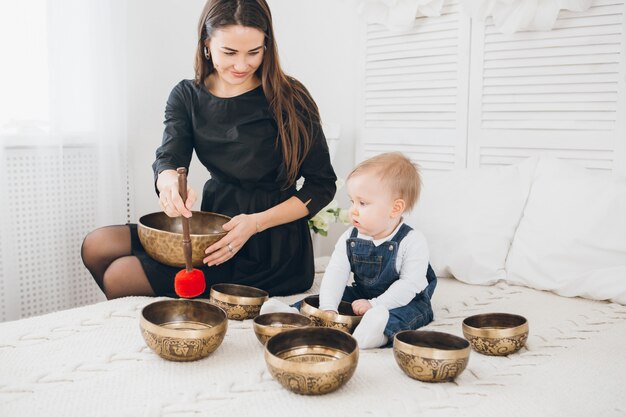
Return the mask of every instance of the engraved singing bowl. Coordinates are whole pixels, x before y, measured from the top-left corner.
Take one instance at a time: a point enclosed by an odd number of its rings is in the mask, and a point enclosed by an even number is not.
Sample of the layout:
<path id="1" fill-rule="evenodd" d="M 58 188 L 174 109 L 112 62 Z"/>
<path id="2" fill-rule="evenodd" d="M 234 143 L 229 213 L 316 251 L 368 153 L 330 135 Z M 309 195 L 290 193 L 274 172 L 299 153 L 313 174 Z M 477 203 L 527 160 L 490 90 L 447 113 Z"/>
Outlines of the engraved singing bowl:
<path id="1" fill-rule="evenodd" d="M 254 318 L 253 323 L 253 328 L 256 336 L 260 343 L 264 345 L 270 337 L 274 336 L 277 334 L 293 330 L 293 329 L 313 326 L 310 318 L 296 313 L 289 313 L 277 312 L 275 313 L 262 314 Z"/>
<path id="2" fill-rule="evenodd" d="M 180 218 L 171 218 L 163 212 L 156 212 L 142 216 L 139 220 L 137 228 L 140 242 L 150 257 L 164 264 L 175 267 L 185 267 L 185 260 L 183 250 L 182 222 Z M 195 268 L 203 265 L 202 259 L 206 257 L 205 249 L 222 238 L 226 233 L 221 227 L 231 219 L 227 216 L 209 212 L 193 211 L 192 216 L 189 220 L 190 237 L 192 250 L 192 263 Z"/>
<path id="3" fill-rule="evenodd" d="M 147 345 L 160 356 L 165 359 L 175 361 L 194 361 L 205 357 L 217 349 L 222 342 L 226 333 L 228 322 L 225 312 L 218 307 L 202 301 L 192 300 L 164 300 L 149 304 L 142 309 L 140 317 L 140 327 L 142 335 Z"/>
<path id="4" fill-rule="evenodd" d="M 471 316 L 464 319 L 462 325 L 463 334 L 477 352 L 482 354 L 494 356 L 505 356 L 516 352 L 524 346 L 527 340 L 529 331 L 529 326 L 526 318 L 519 315 L 504 313 L 489 313 Z"/>
<path id="5" fill-rule="evenodd" d="M 355 371 L 358 361 L 359 351 L 356 340 L 347 333 L 336 329 L 317 327 L 308 327 L 281 333 L 270 338 L 265 346 L 264 356 L 268 368 L 273 377 L 285 388 L 296 393 L 306 395 L 321 395 L 337 390 L 351 378 Z"/>
<path id="6" fill-rule="evenodd" d="M 319 309 L 319 295 L 313 295 L 305 298 L 302 303 L 300 308 L 300 312 L 312 320 L 314 326 L 335 328 L 351 334 L 363 317 L 355 314 L 350 303 L 341 300 L 338 310 L 338 313 L 325 311 Z"/>
<path id="7" fill-rule="evenodd" d="M 454 380 L 466 367 L 469 360 L 470 345 L 467 340 L 447 333 L 421 330 L 407 330 L 399 332 L 394 336 L 393 349 L 395 359 L 400 368 L 411 378 L 426 382 L 445 382 Z"/>
<path id="8" fill-rule="evenodd" d="M 235 284 L 222 283 L 220 284 L 215 284 L 211 286 L 209 302 L 220 307 L 226 312 L 229 319 L 238 320 L 252 319 L 259 315 L 262 304 L 269 299 L 269 295 L 266 291 L 250 286 Z"/>

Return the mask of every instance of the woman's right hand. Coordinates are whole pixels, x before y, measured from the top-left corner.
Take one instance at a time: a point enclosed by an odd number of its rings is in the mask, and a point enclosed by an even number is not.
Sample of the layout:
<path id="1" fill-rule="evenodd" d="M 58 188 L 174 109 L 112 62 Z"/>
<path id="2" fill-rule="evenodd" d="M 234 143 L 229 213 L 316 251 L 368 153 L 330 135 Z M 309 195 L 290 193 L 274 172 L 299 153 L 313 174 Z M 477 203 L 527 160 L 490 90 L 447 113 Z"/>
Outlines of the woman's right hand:
<path id="1" fill-rule="evenodd" d="M 197 194 L 192 188 L 188 186 L 187 191 L 187 199 L 184 203 L 179 193 L 178 180 L 178 173 L 174 170 L 165 170 L 158 174 L 157 183 L 157 187 L 159 191 L 159 202 L 162 210 L 170 217 L 176 217 L 183 216 L 189 218 L 192 216 L 191 210 L 197 199 Z"/>

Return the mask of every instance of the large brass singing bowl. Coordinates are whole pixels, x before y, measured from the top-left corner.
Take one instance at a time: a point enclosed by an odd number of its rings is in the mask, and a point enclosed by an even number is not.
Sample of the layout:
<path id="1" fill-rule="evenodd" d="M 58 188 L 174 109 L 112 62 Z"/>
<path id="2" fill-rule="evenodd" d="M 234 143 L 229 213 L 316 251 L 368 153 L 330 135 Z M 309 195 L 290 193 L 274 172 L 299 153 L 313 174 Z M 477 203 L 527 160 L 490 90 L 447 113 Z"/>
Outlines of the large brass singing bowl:
<path id="1" fill-rule="evenodd" d="M 527 340 L 529 331 L 529 326 L 526 318 L 519 315 L 504 313 L 488 313 L 468 317 L 463 320 L 462 326 L 463 334 L 477 352 L 482 354 L 494 356 L 505 356 L 518 351 L 524 346 Z"/>
<path id="2" fill-rule="evenodd" d="M 312 323 L 311 319 L 302 315 L 294 313 L 289 313 L 278 312 L 274 313 L 263 314 L 254 318 L 253 323 L 253 328 L 256 336 L 260 343 L 264 345 L 272 336 L 298 328 L 311 327 Z"/>
<path id="3" fill-rule="evenodd" d="M 453 335 L 441 332 L 418 330 L 406 330 L 398 333 L 394 336 L 393 349 L 395 360 L 400 367 L 409 377 L 426 382 L 442 382 L 451 381 L 459 375 L 466 367 L 469 360 L 470 346 L 467 340 Z"/>
<path id="4" fill-rule="evenodd" d="M 341 300 L 338 310 L 338 313 L 325 311 L 319 309 L 319 295 L 313 295 L 305 298 L 302 303 L 300 308 L 300 312 L 312 320 L 314 326 L 335 328 L 351 334 L 362 319 L 362 316 L 359 316 L 354 313 L 350 303 Z"/>
<path id="5" fill-rule="evenodd" d="M 296 393 L 307 395 L 320 395 L 335 391 L 351 378 L 357 366 L 359 351 L 356 340 L 350 334 L 331 328 L 310 327 L 297 329 L 275 335 L 269 339 L 265 347 L 264 357 L 268 368 L 273 377 L 285 388 Z"/>
<path id="6" fill-rule="evenodd" d="M 140 241 L 149 256 L 161 263 L 175 267 L 185 267 L 182 238 L 182 223 L 180 218 L 171 218 L 161 211 L 142 216 L 139 220 L 137 229 Z M 203 266 L 202 259 L 206 257 L 205 249 L 222 238 L 226 233 L 222 227 L 231 218 L 217 213 L 193 211 L 192 216 L 189 220 L 190 236 L 192 251 L 192 262 L 194 267 Z"/>
<path id="7" fill-rule="evenodd" d="M 222 283 L 211 286 L 209 302 L 220 307 L 226 312 L 229 319 L 238 320 L 252 319 L 259 315 L 262 304 L 269 299 L 269 295 L 266 291 L 250 286 L 236 284 Z"/>
<path id="8" fill-rule="evenodd" d="M 205 357 L 217 349 L 222 342 L 226 333 L 228 322 L 225 312 L 218 307 L 202 301 L 190 300 L 164 300 L 149 304 L 142 309 L 140 317 L 140 327 L 142 335 L 148 346 L 160 356 L 165 359 L 175 361 L 194 361 Z"/>

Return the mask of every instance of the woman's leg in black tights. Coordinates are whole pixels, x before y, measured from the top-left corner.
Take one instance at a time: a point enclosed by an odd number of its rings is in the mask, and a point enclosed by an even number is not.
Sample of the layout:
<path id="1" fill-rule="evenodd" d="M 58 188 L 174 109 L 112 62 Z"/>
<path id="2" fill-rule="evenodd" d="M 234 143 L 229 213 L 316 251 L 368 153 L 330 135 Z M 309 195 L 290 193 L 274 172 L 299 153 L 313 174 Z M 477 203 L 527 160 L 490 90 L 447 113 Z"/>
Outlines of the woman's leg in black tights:
<path id="1" fill-rule="evenodd" d="M 108 299 L 116 298 L 131 295 L 144 295 L 148 296 L 155 295 L 138 259 L 131 254 L 131 248 L 130 227 L 123 225 L 119 226 L 111 226 L 97 229 L 87 235 L 84 240 L 81 251 L 83 262 L 92 275 L 95 281 Z"/>

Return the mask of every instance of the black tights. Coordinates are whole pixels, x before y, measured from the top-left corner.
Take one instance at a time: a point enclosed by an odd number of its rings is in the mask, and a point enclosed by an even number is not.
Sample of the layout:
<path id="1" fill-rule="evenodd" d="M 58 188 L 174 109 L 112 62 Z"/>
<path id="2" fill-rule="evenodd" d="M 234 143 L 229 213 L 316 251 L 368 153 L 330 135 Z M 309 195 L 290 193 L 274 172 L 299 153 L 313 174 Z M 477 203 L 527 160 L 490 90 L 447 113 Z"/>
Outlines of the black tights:
<path id="1" fill-rule="evenodd" d="M 112 299 L 127 296 L 155 296 L 139 260 L 131 254 L 131 246 L 130 227 L 123 225 L 118 226 L 110 226 L 94 230 L 85 237 L 81 250 L 82 261 L 108 299 Z"/>

